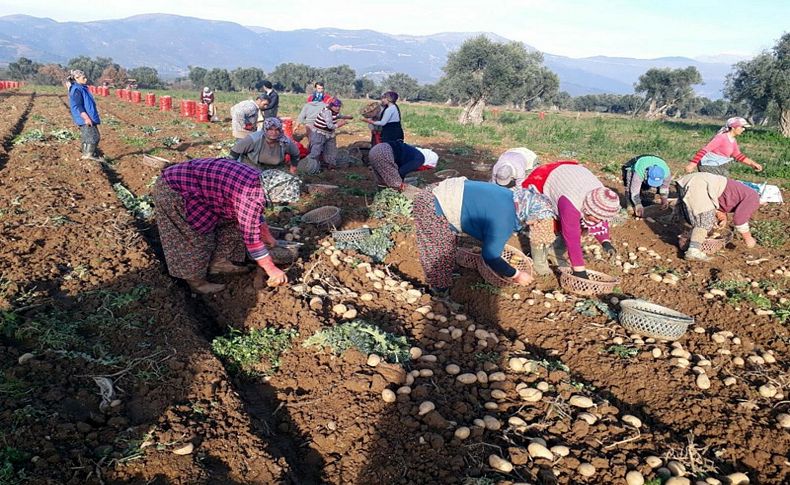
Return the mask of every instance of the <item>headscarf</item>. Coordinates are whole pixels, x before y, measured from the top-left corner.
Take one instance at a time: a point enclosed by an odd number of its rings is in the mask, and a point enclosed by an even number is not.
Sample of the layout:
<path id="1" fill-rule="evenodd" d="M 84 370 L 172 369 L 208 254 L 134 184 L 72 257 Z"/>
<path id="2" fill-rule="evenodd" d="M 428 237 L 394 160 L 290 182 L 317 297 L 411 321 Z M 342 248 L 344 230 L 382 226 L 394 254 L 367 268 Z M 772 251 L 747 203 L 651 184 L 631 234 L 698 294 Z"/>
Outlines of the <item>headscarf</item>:
<path id="1" fill-rule="evenodd" d="M 592 190 L 586 195 L 582 204 L 582 211 L 586 214 L 594 217 L 602 221 L 608 221 L 615 217 L 621 209 L 619 197 L 616 192 L 605 187 L 599 187 Z"/>
<path id="2" fill-rule="evenodd" d="M 342 102 L 339 98 L 335 98 L 333 99 L 327 103 L 327 106 L 332 107 L 340 107 L 342 106 Z"/>
<path id="3" fill-rule="evenodd" d="M 269 117 L 264 119 L 263 126 L 263 130 L 264 132 L 272 128 L 276 128 L 280 133 L 278 137 L 277 141 L 282 144 L 288 144 L 290 141 L 284 133 L 281 120 L 276 117 Z"/>
<path id="4" fill-rule="evenodd" d="M 745 118 L 741 117 L 732 117 L 727 119 L 725 123 L 722 127 L 718 132 L 719 134 L 728 132 L 734 128 L 741 127 L 746 128 L 751 126 Z"/>
<path id="5" fill-rule="evenodd" d="M 399 98 L 399 96 L 397 92 L 392 91 L 388 91 L 388 92 L 383 93 L 381 97 L 383 98 L 385 97 L 389 99 L 392 103 L 396 103 Z"/>
<path id="6" fill-rule="evenodd" d="M 71 70 L 69 74 L 71 78 L 75 79 L 78 77 L 83 76 L 85 75 L 84 71 L 77 69 L 73 69 L 75 70 Z"/>
<path id="7" fill-rule="evenodd" d="M 522 225 L 526 226 L 529 222 L 546 219 L 553 219 L 555 215 L 552 209 L 551 202 L 545 195 L 541 194 L 532 186 L 528 188 L 522 188 L 520 187 L 513 189 L 513 198 L 516 208 L 517 216 Z"/>
<path id="8" fill-rule="evenodd" d="M 206 86 L 206 87 L 203 88 L 203 92 L 206 93 L 210 93 L 210 88 Z"/>

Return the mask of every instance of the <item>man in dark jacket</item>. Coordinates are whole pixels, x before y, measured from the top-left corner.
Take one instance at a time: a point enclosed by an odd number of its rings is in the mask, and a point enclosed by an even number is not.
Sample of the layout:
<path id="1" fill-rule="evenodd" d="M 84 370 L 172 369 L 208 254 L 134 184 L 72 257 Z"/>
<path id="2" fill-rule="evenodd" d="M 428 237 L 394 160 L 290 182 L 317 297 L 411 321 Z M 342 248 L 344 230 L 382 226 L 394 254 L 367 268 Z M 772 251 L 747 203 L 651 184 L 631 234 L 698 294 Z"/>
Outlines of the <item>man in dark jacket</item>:
<path id="1" fill-rule="evenodd" d="M 264 118 L 277 117 L 278 110 L 279 106 L 279 97 L 278 93 L 274 90 L 271 82 L 267 80 L 263 82 L 264 94 L 265 97 L 268 101 L 268 106 L 263 110 Z"/>

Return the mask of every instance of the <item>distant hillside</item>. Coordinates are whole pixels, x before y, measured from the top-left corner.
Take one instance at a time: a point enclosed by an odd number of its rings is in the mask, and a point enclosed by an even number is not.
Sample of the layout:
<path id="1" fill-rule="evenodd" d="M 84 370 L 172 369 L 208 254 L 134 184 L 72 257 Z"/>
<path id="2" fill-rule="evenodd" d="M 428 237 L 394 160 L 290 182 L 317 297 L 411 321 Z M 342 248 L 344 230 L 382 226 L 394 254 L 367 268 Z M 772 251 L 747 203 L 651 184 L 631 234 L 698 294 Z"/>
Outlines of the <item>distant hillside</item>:
<path id="1" fill-rule="evenodd" d="M 122 19 L 87 22 L 57 22 L 51 19 L 19 15 L 0 17 L 0 65 L 24 56 L 39 62 L 65 62 L 78 55 L 111 57 L 125 67 L 152 66 L 166 79 L 187 74 L 189 65 L 232 69 L 241 66 L 259 66 L 268 72 L 282 62 L 297 62 L 320 67 L 348 64 L 359 74 L 406 72 L 424 83 L 435 82 L 441 75 L 448 53 L 479 32 L 443 33 L 426 36 L 392 35 L 369 30 L 344 30 L 331 28 L 279 31 L 263 27 L 247 27 L 236 23 L 162 14 L 147 14 Z M 606 57 L 574 58 L 545 54 L 545 64 L 560 76 L 562 89 L 574 95 L 601 93 L 630 93 L 638 77 L 651 67 L 683 67 L 694 65 L 699 69 L 706 84 L 697 88 L 699 94 L 712 98 L 720 98 L 725 75 L 731 70 L 728 63 L 702 62 L 687 58 L 634 59 Z M 493 33 L 484 33 L 495 41 L 508 40 Z"/>

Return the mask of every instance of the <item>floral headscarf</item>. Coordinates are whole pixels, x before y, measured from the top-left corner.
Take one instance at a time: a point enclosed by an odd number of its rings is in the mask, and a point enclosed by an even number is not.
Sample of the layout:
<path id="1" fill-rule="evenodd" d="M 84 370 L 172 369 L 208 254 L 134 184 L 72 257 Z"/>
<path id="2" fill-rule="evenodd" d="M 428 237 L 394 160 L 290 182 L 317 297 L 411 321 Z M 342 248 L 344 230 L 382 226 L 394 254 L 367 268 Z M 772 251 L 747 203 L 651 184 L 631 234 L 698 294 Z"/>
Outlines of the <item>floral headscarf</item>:
<path id="1" fill-rule="evenodd" d="M 278 142 L 283 143 L 289 143 L 289 139 L 284 133 L 281 120 L 275 117 L 269 117 L 264 119 L 263 128 L 264 132 L 269 129 L 274 128 L 278 130 L 279 132 Z"/>
<path id="2" fill-rule="evenodd" d="M 546 219 L 553 219 L 555 216 L 550 200 L 544 195 L 539 193 L 535 187 L 531 186 L 528 188 L 517 188 L 513 189 L 513 198 L 516 208 L 517 216 L 522 225 L 526 225 L 530 222 Z"/>

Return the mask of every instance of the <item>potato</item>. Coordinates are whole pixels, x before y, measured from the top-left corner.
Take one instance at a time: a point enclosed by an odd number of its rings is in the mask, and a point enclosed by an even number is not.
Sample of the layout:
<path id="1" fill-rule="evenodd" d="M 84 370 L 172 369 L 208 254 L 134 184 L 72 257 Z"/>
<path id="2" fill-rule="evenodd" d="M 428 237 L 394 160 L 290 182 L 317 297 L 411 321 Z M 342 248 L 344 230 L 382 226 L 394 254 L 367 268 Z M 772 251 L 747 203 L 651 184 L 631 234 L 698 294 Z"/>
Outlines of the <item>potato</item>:
<path id="1" fill-rule="evenodd" d="M 572 406 L 581 408 L 586 409 L 594 406 L 593 401 L 589 398 L 585 396 L 578 395 L 574 395 L 569 399 L 568 403 Z"/>
<path id="2" fill-rule="evenodd" d="M 477 377 L 475 374 L 469 373 L 464 373 L 466 374 L 461 374 L 456 377 L 456 380 L 462 383 L 463 384 L 472 384 L 476 382 L 477 382 Z"/>
<path id="3" fill-rule="evenodd" d="M 429 401 L 423 401 L 419 406 L 419 408 L 418 415 L 422 416 L 434 410 L 435 409 L 435 405 L 433 402 Z"/>
<path id="4" fill-rule="evenodd" d="M 582 463 L 578 466 L 577 471 L 581 476 L 586 477 L 590 477 L 595 475 L 596 471 L 595 467 L 589 463 Z"/>
<path id="5" fill-rule="evenodd" d="M 384 389 L 382 392 L 382 399 L 387 403 L 394 403 L 397 399 L 396 395 L 392 390 L 388 389 Z"/>
<path id="6" fill-rule="evenodd" d="M 501 472 L 506 473 L 510 473 L 513 469 L 513 464 L 507 460 L 500 457 L 498 455 L 492 454 L 488 458 L 489 465 L 494 469 Z"/>
<path id="7" fill-rule="evenodd" d="M 529 454 L 533 459 L 542 458 L 548 460 L 553 460 L 554 456 L 552 452 L 543 445 L 537 442 L 533 442 L 529 444 L 528 449 Z"/>
<path id="8" fill-rule="evenodd" d="M 470 429 L 466 426 L 462 426 L 458 428 L 454 431 L 454 436 L 460 440 L 464 440 L 469 437 L 470 433 Z"/>

